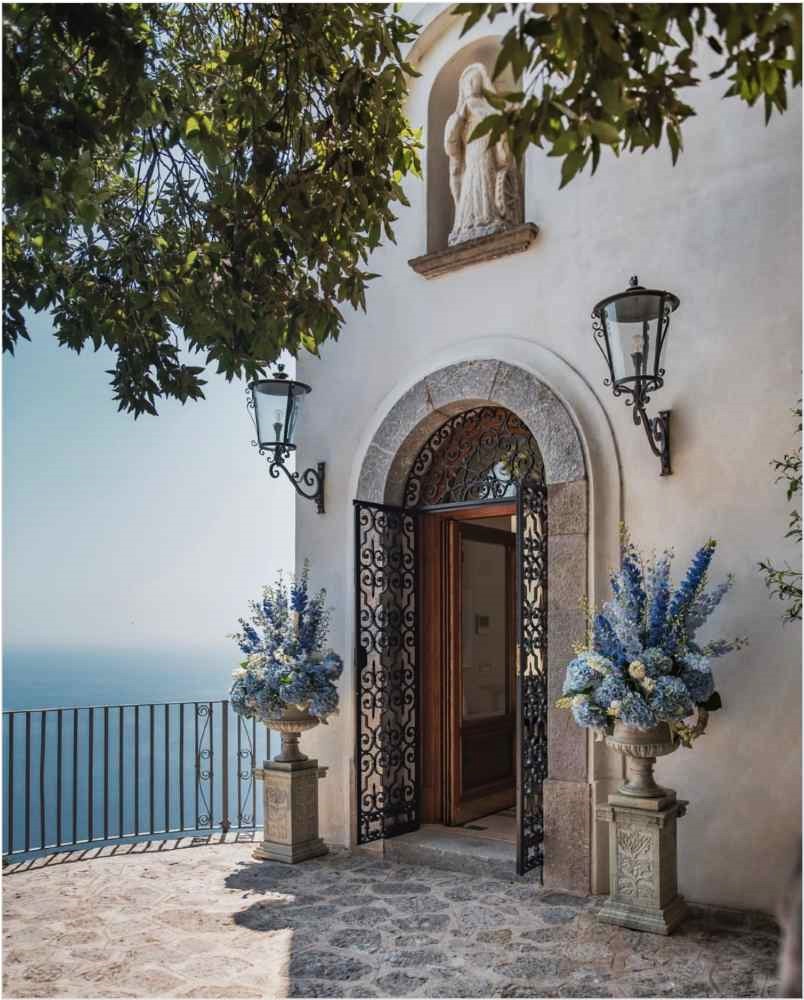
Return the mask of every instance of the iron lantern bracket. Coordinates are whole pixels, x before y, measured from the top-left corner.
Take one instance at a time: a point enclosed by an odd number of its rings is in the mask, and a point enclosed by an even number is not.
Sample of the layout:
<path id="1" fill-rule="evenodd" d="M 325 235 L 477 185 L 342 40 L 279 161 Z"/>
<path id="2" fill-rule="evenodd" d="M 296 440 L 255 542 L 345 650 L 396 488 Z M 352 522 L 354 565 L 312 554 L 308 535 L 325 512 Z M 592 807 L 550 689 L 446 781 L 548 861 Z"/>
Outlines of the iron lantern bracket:
<path id="1" fill-rule="evenodd" d="M 304 498 L 313 501 L 319 514 L 325 514 L 324 496 L 325 478 L 325 462 L 318 462 L 315 468 L 308 468 L 302 473 L 290 471 L 285 462 L 288 452 L 281 448 L 270 449 L 271 457 L 269 461 L 269 473 L 272 478 L 278 478 L 281 471 L 289 480 L 298 494 Z M 260 453 L 264 454 L 267 449 L 260 448 Z M 302 484 L 309 489 L 303 489 Z"/>
<path id="2" fill-rule="evenodd" d="M 636 404 L 633 411 L 633 418 L 636 425 L 642 424 L 652 451 L 660 459 L 661 467 L 661 476 L 672 475 L 670 445 L 670 410 L 661 410 L 655 419 L 648 416 L 644 406 Z"/>

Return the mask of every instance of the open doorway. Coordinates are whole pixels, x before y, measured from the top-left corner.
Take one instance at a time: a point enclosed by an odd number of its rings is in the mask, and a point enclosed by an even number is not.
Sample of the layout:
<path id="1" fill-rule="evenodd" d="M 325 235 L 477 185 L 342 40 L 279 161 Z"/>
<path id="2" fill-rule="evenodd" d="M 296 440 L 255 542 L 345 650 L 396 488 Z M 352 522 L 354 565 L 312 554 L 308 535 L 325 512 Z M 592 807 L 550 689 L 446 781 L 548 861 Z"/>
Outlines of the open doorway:
<path id="1" fill-rule="evenodd" d="M 513 843 L 516 838 L 516 559 L 515 506 L 507 502 L 423 513 L 421 554 L 419 569 L 423 600 L 422 719 L 422 822 L 466 829 L 474 834 Z"/>

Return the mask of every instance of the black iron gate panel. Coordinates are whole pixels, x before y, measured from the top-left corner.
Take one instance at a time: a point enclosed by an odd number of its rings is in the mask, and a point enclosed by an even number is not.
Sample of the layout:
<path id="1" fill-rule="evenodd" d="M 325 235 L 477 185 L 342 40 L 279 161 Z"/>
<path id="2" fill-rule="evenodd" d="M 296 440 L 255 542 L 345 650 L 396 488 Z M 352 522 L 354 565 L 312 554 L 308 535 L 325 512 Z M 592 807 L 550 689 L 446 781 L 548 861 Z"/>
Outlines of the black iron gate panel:
<path id="1" fill-rule="evenodd" d="M 526 479 L 519 484 L 517 498 L 518 643 L 517 658 L 517 870 L 520 875 L 536 868 L 543 869 L 544 818 L 543 813 L 543 784 L 547 776 L 547 719 L 548 715 L 547 656 L 547 497 L 544 480 Z"/>
<path id="2" fill-rule="evenodd" d="M 418 828 L 418 704 L 416 547 L 417 514 L 398 508 L 355 501 L 356 644 L 356 718 L 357 842 L 362 843 L 395 836 Z"/>

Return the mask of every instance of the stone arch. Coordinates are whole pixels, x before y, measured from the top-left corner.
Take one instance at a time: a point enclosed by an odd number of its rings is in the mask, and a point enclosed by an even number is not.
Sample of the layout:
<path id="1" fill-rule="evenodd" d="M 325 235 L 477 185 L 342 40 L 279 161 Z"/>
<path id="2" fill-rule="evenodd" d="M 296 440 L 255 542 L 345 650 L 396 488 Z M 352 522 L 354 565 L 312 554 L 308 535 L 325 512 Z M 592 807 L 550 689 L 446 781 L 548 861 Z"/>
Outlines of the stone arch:
<path id="1" fill-rule="evenodd" d="M 481 405 L 499 405 L 515 414 L 530 430 L 542 454 L 548 502 L 548 661 L 548 695 L 550 707 L 560 695 L 562 666 L 572 655 L 572 645 L 583 633 L 585 622 L 580 603 L 587 598 L 589 531 L 587 472 L 581 438 L 567 409 L 551 388 L 523 368 L 493 358 L 452 363 L 423 377 L 396 401 L 379 425 L 364 456 L 359 475 L 357 495 L 360 500 L 403 506 L 406 480 L 418 453 L 433 432 L 452 416 Z M 597 846 L 606 831 L 596 830 L 592 820 L 592 790 L 595 765 L 586 734 L 563 711 L 548 708 L 548 778 L 544 786 L 544 813 L 545 885 L 586 894 L 605 882 L 608 867 L 606 853 Z"/>
<path id="2" fill-rule="evenodd" d="M 483 63 L 491 74 L 500 49 L 501 36 L 494 35 L 476 39 L 464 46 L 444 63 L 436 75 L 429 94 L 427 116 L 426 171 L 427 205 L 427 252 L 432 253 L 447 248 L 453 217 L 453 207 L 449 184 L 449 164 L 444 148 L 444 131 L 448 116 L 455 110 L 459 78 L 464 69 L 473 62 Z M 508 67 L 495 82 L 498 92 L 515 90 L 514 77 Z M 521 187 L 524 193 L 524 182 Z"/>
<path id="3" fill-rule="evenodd" d="M 419 451 L 431 434 L 451 416 L 479 405 L 491 403 L 504 407 L 517 415 L 528 427 L 539 445 L 544 461 L 547 485 L 584 481 L 586 474 L 583 450 L 579 435 L 565 406 L 550 388 L 524 369 L 499 360 L 486 359 L 460 362 L 437 370 L 419 381 L 394 404 L 378 428 L 367 450 L 358 479 L 358 497 L 364 500 L 402 505 L 405 481 Z"/>

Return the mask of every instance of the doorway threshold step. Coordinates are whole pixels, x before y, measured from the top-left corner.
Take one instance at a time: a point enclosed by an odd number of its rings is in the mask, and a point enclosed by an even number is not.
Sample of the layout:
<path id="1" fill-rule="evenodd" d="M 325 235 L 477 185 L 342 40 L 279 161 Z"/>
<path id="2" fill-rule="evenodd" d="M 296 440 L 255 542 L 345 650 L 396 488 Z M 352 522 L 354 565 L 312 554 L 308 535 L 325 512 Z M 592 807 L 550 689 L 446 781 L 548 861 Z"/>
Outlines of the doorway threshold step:
<path id="1" fill-rule="evenodd" d="M 466 828 L 452 828 L 434 825 L 425 825 L 416 831 L 386 840 L 383 853 L 386 860 L 407 864 L 417 864 L 438 869 L 506 880 L 517 880 L 521 877 L 516 874 L 516 852 L 514 843 L 467 834 Z"/>

